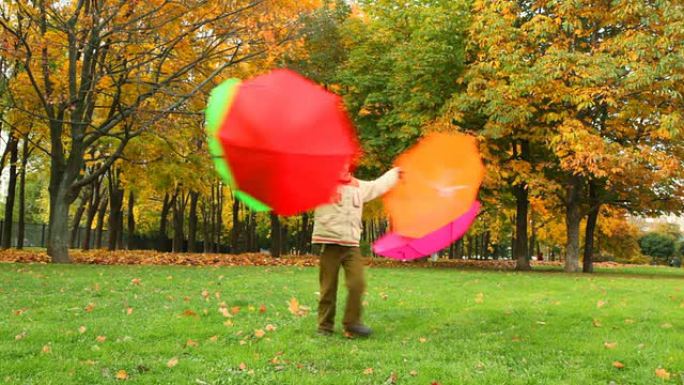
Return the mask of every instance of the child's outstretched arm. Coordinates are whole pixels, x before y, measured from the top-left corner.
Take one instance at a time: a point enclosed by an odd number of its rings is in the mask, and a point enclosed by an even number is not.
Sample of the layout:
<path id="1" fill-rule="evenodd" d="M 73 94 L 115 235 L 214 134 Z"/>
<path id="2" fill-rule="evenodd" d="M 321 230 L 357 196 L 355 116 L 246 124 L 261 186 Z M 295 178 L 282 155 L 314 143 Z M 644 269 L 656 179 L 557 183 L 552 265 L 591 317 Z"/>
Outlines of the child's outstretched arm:
<path id="1" fill-rule="evenodd" d="M 396 167 L 387 172 L 379 178 L 373 181 L 359 181 L 362 193 L 364 203 L 383 195 L 393 187 L 399 180 L 400 169 Z"/>

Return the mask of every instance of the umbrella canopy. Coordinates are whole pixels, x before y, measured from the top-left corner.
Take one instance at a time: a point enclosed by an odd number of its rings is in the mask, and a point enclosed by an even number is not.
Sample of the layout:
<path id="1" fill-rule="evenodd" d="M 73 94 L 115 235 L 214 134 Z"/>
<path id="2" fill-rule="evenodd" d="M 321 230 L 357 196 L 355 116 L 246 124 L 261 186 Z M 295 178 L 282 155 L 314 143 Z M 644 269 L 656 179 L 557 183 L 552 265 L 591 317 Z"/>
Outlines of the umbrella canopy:
<path id="1" fill-rule="evenodd" d="M 206 110 L 206 123 L 205 125 L 208 136 L 208 149 L 214 163 L 216 171 L 226 184 L 234 190 L 234 194 L 253 210 L 258 211 L 267 211 L 271 208 L 247 194 L 237 189 L 235 182 L 229 167 L 224 157 L 224 151 L 217 138 L 217 134 L 221 124 L 232 104 L 235 93 L 241 82 L 239 79 L 230 79 L 225 81 L 211 91 Z"/>
<path id="2" fill-rule="evenodd" d="M 422 238 L 417 239 L 404 237 L 394 233 L 387 234 L 374 243 L 373 248 L 375 253 L 391 259 L 404 260 L 410 260 L 420 258 L 426 256 L 443 249 L 462 237 L 467 231 L 478 215 L 480 208 L 480 203 L 476 200 L 469 210 L 463 215 L 454 221 L 436 231 L 429 234 Z"/>
<path id="3" fill-rule="evenodd" d="M 434 133 L 427 136 L 416 145 L 398 158 L 396 164 L 402 171 L 402 177 L 398 184 L 383 199 L 391 220 L 393 232 L 406 237 L 420 238 L 448 224 L 468 211 L 477 197 L 478 191 L 484 175 L 484 169 L 475 138 L 464 134 L 456 134 Z"/>
<path id="4" fill-rule="evenodd" d="M 346 166 L 351 163 L 359 148 L 354 129 L 345 112 L 340 98 L 294 72 L 287 70 L 277 70 L 241 83 L 237 86 L 231 102 L 216 132 L 216 137 L 234 184 L 239 190 L 281 215 L 293 215 L 329 202 L 338 185 L 338 178 Z"/>

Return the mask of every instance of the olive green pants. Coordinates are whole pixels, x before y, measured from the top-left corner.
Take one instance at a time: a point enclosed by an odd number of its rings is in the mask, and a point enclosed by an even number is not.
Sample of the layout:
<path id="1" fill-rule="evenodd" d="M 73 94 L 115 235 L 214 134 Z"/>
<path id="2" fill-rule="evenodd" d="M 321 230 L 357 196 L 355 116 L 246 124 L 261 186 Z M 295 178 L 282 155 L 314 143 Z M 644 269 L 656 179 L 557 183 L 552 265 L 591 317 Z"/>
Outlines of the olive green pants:
<path id="1" fill-rule="evenodd" d="M 318 314 L 319 330 L 332 331 L 334 327 L 336 308 L 338 281 L 340 267 L 344 268 L 346 286 L 348 290 L 348 294 L 343 323 L 344 328 L 361 323 L 362 303 L 362 296 L 365 290 L 364 267 L 359 247 L 352 247 L 330 244 L 325 244 L 320 259 L 320 271 L 319 275 L 320 291 Z"/>

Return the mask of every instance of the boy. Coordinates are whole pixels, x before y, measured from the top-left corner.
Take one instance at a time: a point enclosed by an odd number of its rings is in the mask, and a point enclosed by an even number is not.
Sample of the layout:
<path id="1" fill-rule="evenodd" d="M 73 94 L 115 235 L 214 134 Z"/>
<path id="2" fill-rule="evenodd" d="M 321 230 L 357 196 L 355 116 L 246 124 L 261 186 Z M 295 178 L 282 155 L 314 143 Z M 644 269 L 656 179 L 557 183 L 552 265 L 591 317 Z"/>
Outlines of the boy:
<path id="1" fill-rule="evenodd" d="M 338 279 L 340 266 L 344 268 L 348 296 L 343 323 L 345 332 L 353 336 L 368 337 L 373 331 L 361 322 L 362 298 L 365 288 L 363 263 L 359 245 L 362 229 L 362 216 L 363 204 L 383 195 L 395 185 L 399 178 L 399 168 L 394 168 L 375 181 L 361 181 L 354 178 L 347 167 L 340 177 L 340 185 L 333 203 L 318 208 L 315 212 L 315 220 L 312 240 L 312 244 L 322 244 L 319 279 L 320 285 L 320 294 L 318 314 L 318 333 L 329 337 L 333 333 L 337 294 Z"/>

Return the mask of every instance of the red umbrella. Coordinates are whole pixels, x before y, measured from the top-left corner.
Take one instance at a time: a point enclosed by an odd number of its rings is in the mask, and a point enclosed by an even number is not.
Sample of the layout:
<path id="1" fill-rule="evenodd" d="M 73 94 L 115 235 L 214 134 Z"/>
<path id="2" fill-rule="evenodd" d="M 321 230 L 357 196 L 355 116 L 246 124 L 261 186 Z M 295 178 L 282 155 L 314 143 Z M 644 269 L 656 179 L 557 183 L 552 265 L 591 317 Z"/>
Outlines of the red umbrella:
<path id="1" fill-rule="evenodd" d="M 345 112 L 340 98 L 298 74 L 288 70 L 277 70 L 241 83 L 217 134 L 237 186 L 241 190 L 272 208 L 279 215 L 293 215 L 329 202 L 338 184 L 338 179 L 345 166 L 350 163 L 359 149 L 354 130 Z"/>

